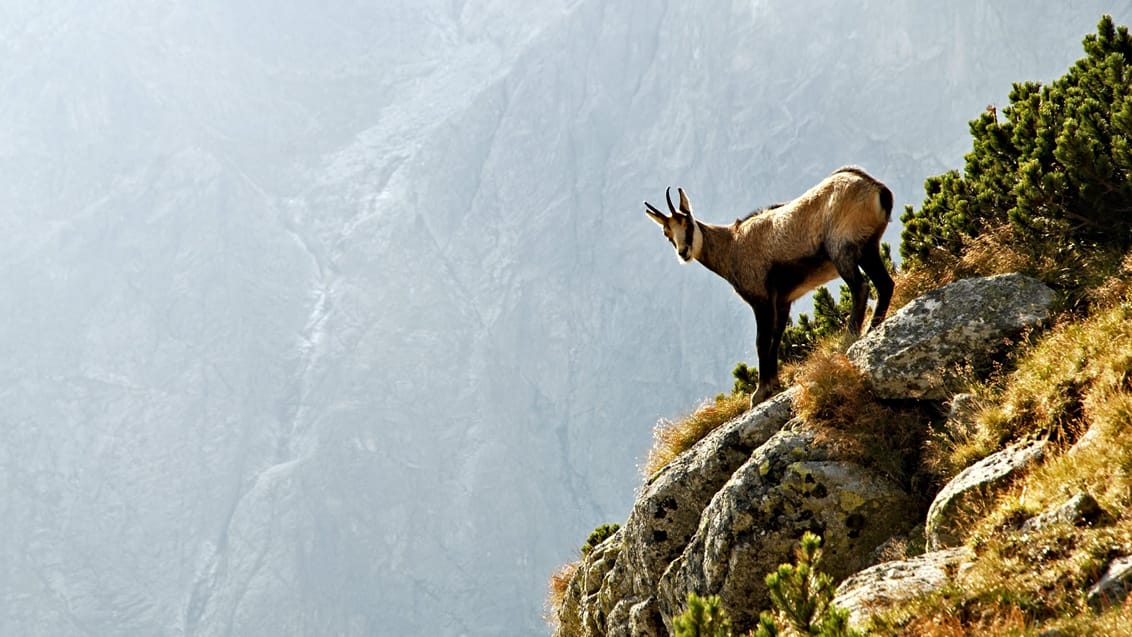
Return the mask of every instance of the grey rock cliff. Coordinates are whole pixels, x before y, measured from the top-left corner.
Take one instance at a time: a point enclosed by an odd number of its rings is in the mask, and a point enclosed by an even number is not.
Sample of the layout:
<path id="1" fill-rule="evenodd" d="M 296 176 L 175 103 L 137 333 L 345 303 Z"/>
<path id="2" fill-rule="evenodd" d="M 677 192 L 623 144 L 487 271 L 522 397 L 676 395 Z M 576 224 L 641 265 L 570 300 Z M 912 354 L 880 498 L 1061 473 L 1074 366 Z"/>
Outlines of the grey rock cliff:
<path id="1" fill-rule="evenodd" d="M 661 607 L 666 618 L 681 612 L 688 593 L 719 594 L 739 631 L 755 626 L 759 611 L 770 606 L 764 576 L 782 563 L 792 561 L 799 539 L 806 530 L 823 536 L 823 569 L 838 580 L 866 566 L 875 548 L 892 536 L 906 531 L 913 525 L 919 508 L 915 499 L 892 481 L 855 463 L 839 459 L 836 451 L 818 442 L 811 431 L 784 429 L 759 448 L 713 499 L 703 515 L 699 529 L 681 557 L 672 564 L 661 583 Z"/>

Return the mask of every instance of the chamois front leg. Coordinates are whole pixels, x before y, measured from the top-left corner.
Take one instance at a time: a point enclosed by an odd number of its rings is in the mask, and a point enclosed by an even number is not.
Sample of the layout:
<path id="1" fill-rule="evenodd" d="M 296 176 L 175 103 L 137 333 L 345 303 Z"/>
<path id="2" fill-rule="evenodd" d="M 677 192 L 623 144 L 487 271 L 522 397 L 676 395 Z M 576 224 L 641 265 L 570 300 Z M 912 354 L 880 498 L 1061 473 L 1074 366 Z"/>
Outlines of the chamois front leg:
<path id="1" fill-rule="evenodd" d="M 776 338 L 779 334 L 775 306 L 767 301 L 760 301 L 752 304 L 755 313 L 756 323 L 756 348 L 759 361 L 759 373 L 758 386 L 755 392 L 751 397 L 750 404 L 752 408 L 774 395 L 778 389 L 778 366 L 776 342 Z"/>
<path id="2" fill-rule="evenodd" d="M 771 346 L 771 350 L 776 361 L 779 360 L 782 337 L 787 326 L 791 308 L 791 303 L 784 294 L 776 294 L 775 299 L 775 326 L 774 339 Z"/>

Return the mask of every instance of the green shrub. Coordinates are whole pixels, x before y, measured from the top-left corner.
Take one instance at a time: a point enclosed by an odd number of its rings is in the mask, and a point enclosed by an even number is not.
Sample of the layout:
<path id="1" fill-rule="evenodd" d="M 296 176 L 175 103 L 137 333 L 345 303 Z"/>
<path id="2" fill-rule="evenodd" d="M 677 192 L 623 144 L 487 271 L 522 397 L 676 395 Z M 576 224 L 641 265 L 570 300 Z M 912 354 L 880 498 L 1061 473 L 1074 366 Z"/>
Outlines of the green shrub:
<path id="1" fill-rule="evenodd" d="M 745 362 L 739 362 L 732 372 L 735 379 L 733 387 L 733 394 L 750 394 L 756 391 L 758 383 L 758 373 L 757 369 L 749 367 Z"/>
<path id="2" fill-rule="evenodd" d="M 831 577 L 817 570 L 821 557 L 821 537 L 806 531 L 796 552 L 797 565 L 781 564 L 776 572 L 768 574 L 765 580 L 774 610 L 761 613 L 755 637 L 771 637 L 784 634 L 795 634 L 819 637 L 856 637 L 861 634 L 849 628 L 847 611 L 832 604 L 835 588 Z"/>
<path id="3" fill-rule="evenodd" d="M 581 550 L 583 557 L 588 555 L 594 548 L 610 537 L 620 529 L 620 525 L 615 523 L 610 524 L 604 524 L 597 527 L 591 532 Z"/>
<path id="4" fill-rule="evenodd" d="M 817 570 L 821 557 L 821 537 L 806 531 L 796 552 L 797 565 L 783 564 L 774 572 L 767 575 L 766 580 L 774 611 L 765 611 L 760 615 L 759 627 L 747 635 L 759 637 L 774 637 L 780 635 L 802 635 L 816 637 L 862 637 L 848 626 L 848 612 L 832 603 L 835 588 L 831 577 Z M 693 592 L 688 595 L 686 611 L 672 619 L 676 637 L 730 637 L 734 635 L 731 621 L 718 596 L 701 597 Z"/>
<path id="5" fill-rule="evenodd" d="M 731 637 L 733 633 L 730 620 L 718 596 L 700 597 L 694 592 L 688 594 L 687 603 L 687 610 L 672 619 L 676 637 Z"/>
<path id="6" fill-rule="evenodd" d="M 962 174 L 954 171 L 926 179 L 926 196 L 920 211 L 908 207 L 903 215 L 902 256 L 913 267 L 931 266 L 941 255 L 962 256 L 982 235 L 1005 233 L 1005 242 L 990 253 L 1016 252 L 1023 260 L 1023 269 L 1065 292 L 1071 301 L 1109 273 L 1132 244 L 1132 38 L 1125 27 L 1115 27 L 1110 16 L 1101 18 L 1097 33 L 1084 38 L 1085 56 L 1049 86 L 1028 82 L 1014 84 L 1008 107 L 990 108 L 969 124 L 973 142 Z M 943 263 L 941 273 L 952 264 Z"/>

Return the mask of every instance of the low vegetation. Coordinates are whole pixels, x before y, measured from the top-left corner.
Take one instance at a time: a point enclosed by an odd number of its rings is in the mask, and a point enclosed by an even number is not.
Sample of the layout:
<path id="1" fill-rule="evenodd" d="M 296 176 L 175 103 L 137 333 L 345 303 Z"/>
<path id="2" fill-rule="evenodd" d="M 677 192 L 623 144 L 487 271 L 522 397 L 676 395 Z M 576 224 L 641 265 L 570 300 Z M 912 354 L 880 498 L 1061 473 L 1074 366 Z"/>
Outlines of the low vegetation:
<path id="1" fill-rule="evenodd" d="M 1127 28 L 1115 26 L 1109 15 L 1103 17 L 1096 32 L 1083 40 L 1086 56 L 1073 65 L 1065 75 L 1046 86 L 1033 82 L 1016 83 L 1004 108 L 991 107 L 969 124 L 973 141 L 963 172 L 953 171 L 926 180 L 926 200 L 918 211 L 908 207 L 904 213 L 901 251 L 905 266 L 926 283 L 1009 268 L 1036 276 L 1061 292 L 1068 308 L 1087 310 L 1091 291 L 1112 275 L 1132 243 L 1132 44 Z"/>
<path id="2" fill-rule="evenodd" d="M 819 637 L 860 637 L 860 633 L 848 627 L 848 612 L 832 603 L 835 587 L 832 578 L 819 570 L 821 555 L 821 538 L 813 533 L 805 532 L 796 551 L 796 564 L 781 564 L 777 570 L 767 575 L 766 580 L 773 609 L 762 612 L 756 629 L 747 633 L 747 637 L 772 637 L 792 635 Z M 693 592 L 688 595 L 686 611 L 672 619 L 676 637 L 733 637 L 734 633 L 730 619 L 717 596 L 701 597 Z"/>
<path id="3" fill-rule="evenodd" d="M 742 414 L 749 407 L 749 398 L 745 393 L 736 392 L 729 395 L 720 395 L 713 399 L 705 402 L 689 415 L 674 421 L 662 420 L 655 425 L 653 433 L 654 444 L 642 468 L 642 474 L 647 478 L 656 474 L 677 456 L 688 449 L 721 424 Z"/>
<path id="4" fill-rule="evenodd" d="M 972 523 L 968 542 L 976 551 L 972 566 L 957 574 L 956 585 L 880 617 L 873 632 L 884 635 L 1032 634 L 1057 627 L 1063 635 L 1129 635 L 1126 621 L 1132 614 L 1132 604 L 1096 613 L 1086 604 L 1084 591 L 1096 581 L 1115 557 L 1132 554 L 1132 517 L 1123 514 L 1132 506 L 1132 296 L 1085 320 L 1063 324 L 1030 347 L 1017 366 L 983 402 L 984 407 L 976 412 L 973 438 L 949 450 L 952 464 L 957 467 L 1018 437 L 1046 437 L 1059 443 L 1051 458 L 996 499 L 986 502 Z M 1027 534 L 1020 531 L 1020 522 L 1054 508 L 1081 491 L 1091 494 L 1114 518 L 1114 523 L 1091 528 L 1060 524 Z"/>
<path id="5" fill-rule="evenodd" d="M 820 439 L 835 446 L 848 458 L 854 458 L 863 465 L 871 467 L 907 487 L 920 484 L 926 476 L 919 473 L 920 451 L 933 409 L 913 402 L 905 404 L 878 400 L 871 390 L 865 377 L 849 360 L 839 348 L 828 344 L 815 352 L 798 367 L 794 378 L 799 389 L 793 404 L 795 414 L 810 427 L 817 430 Z"/>

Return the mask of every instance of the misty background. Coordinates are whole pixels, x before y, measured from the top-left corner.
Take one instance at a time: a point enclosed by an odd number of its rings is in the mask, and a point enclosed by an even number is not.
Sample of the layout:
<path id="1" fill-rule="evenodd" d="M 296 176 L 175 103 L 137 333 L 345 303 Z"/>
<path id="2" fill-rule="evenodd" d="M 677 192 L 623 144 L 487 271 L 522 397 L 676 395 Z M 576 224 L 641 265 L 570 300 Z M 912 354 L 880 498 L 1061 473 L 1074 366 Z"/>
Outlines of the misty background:
<path id="1" fill-rule="evenodd" d="M 858 163 L 892 187 L 899 211 L 922 200 L 924 177 L 962 166 L 970 121 L 989 105 L 1005 106 L 1012 81 L 1055 79 L 1083 54 L 1079 43 L 1107 11 L 1122 25 L 1132 20 L 1132 2 L 964 1 L 929 7 L 911 0 L 678 2 L 601 0 L 383 0 L 379 2 L 48 0 L 32 3 L 0 1 L 0 371 L 0 636 L 540 635 L 547 575 L 571 559 L 594 525 L 625 520 L 655 423 L 729 388 L 736 361 L 754 362 L 754 317 L 723 281 L 696 264 L 682 267 L 640 203 L 661 201 L 666 185 L 686 187 L 698 217 L 717 223 L 795 196 L 842 164 Z"/>

